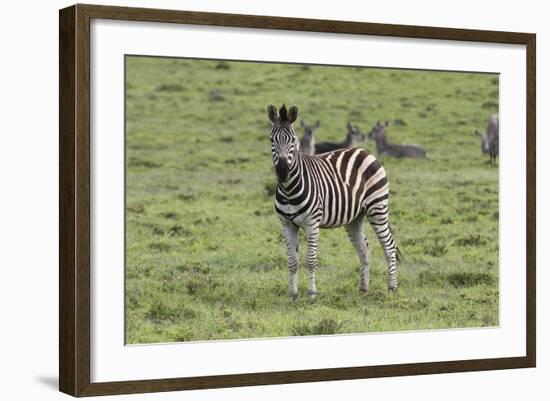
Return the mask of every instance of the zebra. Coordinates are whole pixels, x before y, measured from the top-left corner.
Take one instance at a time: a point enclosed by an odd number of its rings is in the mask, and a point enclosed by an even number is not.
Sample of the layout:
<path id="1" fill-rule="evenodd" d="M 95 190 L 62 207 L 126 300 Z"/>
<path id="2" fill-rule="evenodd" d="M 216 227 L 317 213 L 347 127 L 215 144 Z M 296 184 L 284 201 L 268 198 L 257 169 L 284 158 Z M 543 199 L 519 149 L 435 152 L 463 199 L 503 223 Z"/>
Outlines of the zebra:
<path id="1" fill-rule="evenodd" d="M 269 105 L 267 109 L 268 117 L 272 124 L 271 133 L 272 156 L 278 183 L 275 198 L 275 211 L 281 222 L 288 255 L 289 279 L 289 294 L 292 301 L 297 300 L 297 273 L 298 229 L 304 229 L 307 240 L 307 266 L 309 273 L 308 295 L 313 301 L 317 294 L 315 279 L 319 233 L 321 228 L 345 227 L 349 238 L 355 248 L 360 260 L 360 293 L 367 294 L 369 284 L 369 245 L 364 233 L 365 216 L 373 228 L 383 248 L 388 265 L 388 289 L 392 292 L 397 290 L 396 263 L 399 253 L 388 222 L 388 206 L 389 184 L 384 168 L 376 158 L 363 149 L 351 148 L 338 150 L 316 156 L 310 156 L 300 152 L 298 139 L 293 126 L 298 114 L 298 107 L 292 106 L 288 111 L 284 103 L 278 112 L 275 106 Z"/>
<path id="2" fill-rule="evenodd" d="M 320 126 L 320 122 L 318 119 L 314 125 L 310 125 L 306 124 L 302 119 L 301 121 L 301 126 L 304 130 L 304 134 L 300 141 L 300 148 L 301 152 L 312 156 L 315 152 L 315 148 L 314 131 Z"/>
<path id="3" fill-rule="evenodd" d="M 340 149 L 355 147 L 360 143 L 364 141 L 365 135 L 357 126 L 353 126 L 349 121 L 346 126 L 348 131 L 345 140 L 342 142 L 322 142 L 315 145 L 315 154 L 320 154 Z"/>
<path id="4" fill-rule="evenodd" d="M 488 120 L 487 125 L 486 132 L 482 134 L 476 130 L 475 134 L 480 137 L 481 147 L 482 154 L 489 154 L 490 158 L 489 163 L 491 164 L 496 163 L 496 159 L 499 153 L 499 120 L 498 115 L 492 115 Z"/>

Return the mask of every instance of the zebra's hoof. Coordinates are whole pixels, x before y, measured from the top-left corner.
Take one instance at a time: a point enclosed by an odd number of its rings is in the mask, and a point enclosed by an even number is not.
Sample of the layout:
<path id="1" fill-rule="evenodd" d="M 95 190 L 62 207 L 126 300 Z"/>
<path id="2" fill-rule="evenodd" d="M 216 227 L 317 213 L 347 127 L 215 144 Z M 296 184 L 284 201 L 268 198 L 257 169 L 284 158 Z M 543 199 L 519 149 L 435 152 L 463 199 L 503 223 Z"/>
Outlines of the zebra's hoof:
<path id="1" fill-rule="evenodd" d="M 314 301 L 315 300 L 318 293 L 316 291 L 312 291 L 308 290 L 308 294 L 311 301 Z"/>
<path id="2" fill-rule="evenodd" d="M 390 296 L 398 293 L 398 288 L 396 287 L 389 287 L 388 289 L 388 293 Z"/>
<path id="3" fill-rule="evenodd" d="M 297 299 L 297 296 L 299 295 L 295 294 L 290 294 L 290 299 L 292 303 L 295 303 Z"/>
<path id="4" fill-rule="evenodd" d="M 359 290 L 361 295 L 366 295 L 368 291 L 368 288 L 366 287 L 360 287 Z"/>

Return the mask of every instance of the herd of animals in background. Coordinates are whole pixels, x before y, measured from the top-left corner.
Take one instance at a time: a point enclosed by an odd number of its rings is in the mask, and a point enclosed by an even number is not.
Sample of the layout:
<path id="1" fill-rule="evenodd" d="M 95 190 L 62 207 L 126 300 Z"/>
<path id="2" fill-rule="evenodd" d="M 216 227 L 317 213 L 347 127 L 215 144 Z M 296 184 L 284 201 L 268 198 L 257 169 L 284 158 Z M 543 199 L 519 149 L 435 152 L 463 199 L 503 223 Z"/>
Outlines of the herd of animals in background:
<path id="1" fill-rule="evenodd" d="M 499 122 L 498 115 L 492 115 L 488 120 L 486 130 L 486 132 L 482 134 L 476 130 L 474 133 L 480 137 L 481 147 L 482 154 L 489 154 L 490 159 L 489 163 L 492 164 L 496 163 L 496 158 L 499 153 Z"/>
<path id="2" fill-rule="evenodd" d="M 305 154 L 309 155 L 313 155 L 325 153 L 340 149 L 357 147 L 365 139 L 365 135 L 357 126 L 353 126 L 349 121 L 347 124 L 347 133 L 343 142 L 315 142 L 315 132 L 320 126 L 320 122 L 318 119 L 312 126 L 301 120 L 301 126 L 304 132 L 300 142 L 300 151 Z M 417 144 L 395 144 L 388 141 L 386 130 L 389 125 L 387 120 L 383 125 L 379 120 L 368 134 L 368 138 L 374 141 L 376 145 L 376 152 L 379 157 L 387 156 L 399 158 L 406 157 L 422 159 L 426 158 L 426 152 L 424 148 Z M 492 115 L 487 122 L 486 132 L 482 134 L 476 130 L 474 133 L 480 137 L 482 154 L 488 154 L 490 157 L 489 164 L 495 164 L 499 151 L 499 122 L 498 115 Z"/>

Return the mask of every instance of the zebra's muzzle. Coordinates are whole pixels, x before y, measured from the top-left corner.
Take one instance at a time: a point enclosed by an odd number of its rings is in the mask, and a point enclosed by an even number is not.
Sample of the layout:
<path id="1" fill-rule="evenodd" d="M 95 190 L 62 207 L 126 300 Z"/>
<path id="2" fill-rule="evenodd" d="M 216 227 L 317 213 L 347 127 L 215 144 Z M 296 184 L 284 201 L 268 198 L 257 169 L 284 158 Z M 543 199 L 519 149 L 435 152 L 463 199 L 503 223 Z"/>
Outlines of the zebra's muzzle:
<path id="1" fill-rule="evenodd" d="M 284 182 L 288 179 L 289 169 L 288 162 L 286 158 L 279 158 L 278 162 L 275 165 L 275 170 L 278 178 L 280 182 Z"/>

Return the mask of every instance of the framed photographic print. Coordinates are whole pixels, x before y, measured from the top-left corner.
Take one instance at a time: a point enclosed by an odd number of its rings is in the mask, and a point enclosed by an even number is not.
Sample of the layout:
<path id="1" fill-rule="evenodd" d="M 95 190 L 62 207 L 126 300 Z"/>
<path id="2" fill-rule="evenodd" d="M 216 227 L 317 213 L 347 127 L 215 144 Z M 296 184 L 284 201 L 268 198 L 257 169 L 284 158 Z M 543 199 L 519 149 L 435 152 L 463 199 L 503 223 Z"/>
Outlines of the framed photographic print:
<path id="1" fill-rule="evenodd" d="M 76 396 L 131 393 L 535 367 L 535 34 L 85 5 L 76 5 L 60 11 L 60 391 Z"/>

